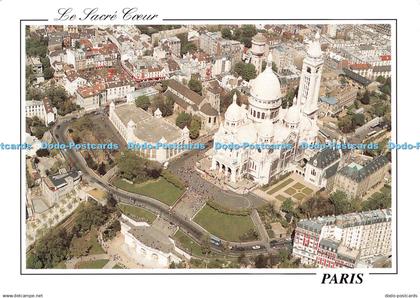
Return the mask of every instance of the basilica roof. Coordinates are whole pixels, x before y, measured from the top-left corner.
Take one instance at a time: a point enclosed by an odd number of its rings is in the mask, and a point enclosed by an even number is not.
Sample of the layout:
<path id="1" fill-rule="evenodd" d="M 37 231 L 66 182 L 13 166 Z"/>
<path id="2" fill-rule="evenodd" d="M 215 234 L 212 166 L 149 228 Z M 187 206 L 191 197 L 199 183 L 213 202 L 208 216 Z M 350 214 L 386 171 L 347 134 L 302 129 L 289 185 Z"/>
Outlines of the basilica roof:
<path id="1" fill-rule="evenodd" d="M 279 80 L 272 70 L 271 63 L 271 52 L 268 58 L 267 66 L 264 71 L 257 76 L 251 83 L 251 95 L 261 100 L 269 101 L 273 101 L 278 99 L 281 95 L 280 85 Z"/>

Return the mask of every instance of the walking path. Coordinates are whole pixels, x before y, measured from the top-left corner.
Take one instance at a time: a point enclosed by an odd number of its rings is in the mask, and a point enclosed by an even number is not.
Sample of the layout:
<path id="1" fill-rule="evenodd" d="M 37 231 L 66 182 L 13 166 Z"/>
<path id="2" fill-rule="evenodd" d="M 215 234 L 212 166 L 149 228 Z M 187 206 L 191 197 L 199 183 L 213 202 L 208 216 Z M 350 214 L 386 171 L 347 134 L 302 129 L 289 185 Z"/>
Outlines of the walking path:
<path id="1" fill-rule="evenodd" d="M 97 255 L 92 255 L 84 256 L 76 258 L 71 259 L 67 261 L 66 262 L 66 269 L 75 269 L 75 266 L 80 262 L 86 262 L 98 260 L 103 259 L 108 259 L 108 255 L 106 254 L 95 254 Z"/>

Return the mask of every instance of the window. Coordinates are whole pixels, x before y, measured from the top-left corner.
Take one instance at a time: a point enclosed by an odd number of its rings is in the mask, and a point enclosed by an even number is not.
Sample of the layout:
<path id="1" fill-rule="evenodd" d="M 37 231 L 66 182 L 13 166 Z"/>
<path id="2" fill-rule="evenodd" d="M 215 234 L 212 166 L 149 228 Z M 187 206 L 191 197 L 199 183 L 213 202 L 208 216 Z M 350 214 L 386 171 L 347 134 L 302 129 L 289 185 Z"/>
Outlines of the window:
<path id="1" fill-rule="evenodd" d="M 307 73 L 311 73 L 311 68 L 309 67 L 307 67 Z"/>

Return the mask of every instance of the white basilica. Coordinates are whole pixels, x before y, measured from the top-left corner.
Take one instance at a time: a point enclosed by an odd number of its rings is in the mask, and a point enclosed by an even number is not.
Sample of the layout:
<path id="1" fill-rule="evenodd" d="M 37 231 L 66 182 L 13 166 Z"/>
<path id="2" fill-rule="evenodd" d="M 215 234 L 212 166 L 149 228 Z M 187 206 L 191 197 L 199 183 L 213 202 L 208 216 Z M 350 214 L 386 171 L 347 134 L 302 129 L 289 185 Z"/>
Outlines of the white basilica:
<path id="1" fill-rule="evenodd" d="M 317 125 L 317 106 L 323 62 L 322 53 L 319 40 L 319 34 L 317 33 L 314 41 L 310 43 L 303 64 L 299 87 L 298 97 L 294 99 L 293 106 L 283 110 L 281 106 L 283 96 L 278 78 L 273 72 L 271 54 L 269 54 L 266 69 L 250 82 L 251 87 L 248 107 L 238 105 L 235 95 L 232 103 L 226 111 L 224 121 L 220 126 L 214 137 L 214 143 L 225 144 L 292 144 L 288 148 L 276 149 L 251 149 L 250 147 L 230 150 L 213 148 L 211 170 L 221 172 L 228 176 L 231 182 L 235 182 L 245 177 L 254 181 L 261 185 L 266 184 L 273 178 L 293 169 L 299 160 L 307 156 L 308 152 L 299 149 L 298 144 L 303 142 L 310 143 L 316 142 L 319 129 Z"/>

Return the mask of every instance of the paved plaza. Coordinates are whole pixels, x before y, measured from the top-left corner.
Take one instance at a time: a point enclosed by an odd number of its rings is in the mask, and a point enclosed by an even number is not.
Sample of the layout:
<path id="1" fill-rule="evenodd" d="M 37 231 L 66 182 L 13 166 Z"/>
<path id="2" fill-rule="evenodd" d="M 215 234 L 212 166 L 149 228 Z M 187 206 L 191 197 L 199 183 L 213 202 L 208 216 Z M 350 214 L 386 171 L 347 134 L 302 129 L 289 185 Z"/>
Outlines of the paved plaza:
<path id="1" fill-rule="evenodd" d="M 195 169 L 199 161 L 203 158 L 205 153 L 201 151 L 194 150 L 187 153 L 178 159 L 171 162 L 169 169 L 183 180 L 187 187 L 186 194 L 190 201 L 190 205 L 183 203 L 184 207 L 195 205 L 194 210 L 198 211 L 196 206 L 201 206 L 212 197 L 218 203 L 227 208 L 236 210 L 260 207 L 266 203 L 263 199 L 252 193 L 244 194 L 238 194 L 227 189 L 222 189 L 223 185 L 216 185 L 208 181 Z"/>

